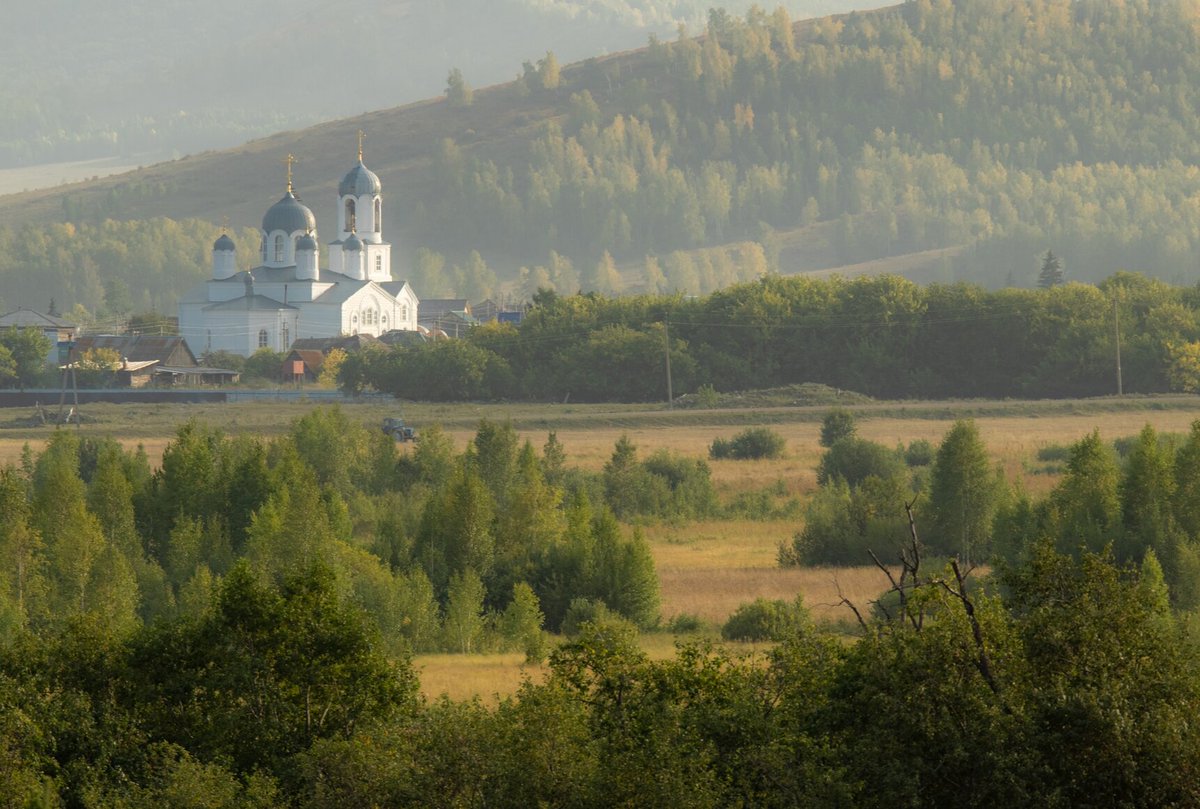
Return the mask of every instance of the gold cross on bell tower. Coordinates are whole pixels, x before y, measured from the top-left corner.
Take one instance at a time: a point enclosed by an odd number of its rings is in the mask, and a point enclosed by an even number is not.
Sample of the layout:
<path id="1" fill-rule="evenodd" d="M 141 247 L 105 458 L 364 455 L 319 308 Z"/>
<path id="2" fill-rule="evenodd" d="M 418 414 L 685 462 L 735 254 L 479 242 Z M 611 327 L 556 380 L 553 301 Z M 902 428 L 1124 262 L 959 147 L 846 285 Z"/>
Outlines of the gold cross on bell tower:
<path id="1" fill-rule="evenodd" d="M 361 162 L 363 159 L 363 141 L 365 133 L 362 129 L 357 130 L 358 142 L 358 160 Z"/>
<path id="2" fill-rule="evenodd" d="M 295 158 L 293 154 L 290 153 L 285 156 L 285 161 L 287 173 L 287 192 L 291 194 L 293 190 L 292 173 L 292 169 Z"/>

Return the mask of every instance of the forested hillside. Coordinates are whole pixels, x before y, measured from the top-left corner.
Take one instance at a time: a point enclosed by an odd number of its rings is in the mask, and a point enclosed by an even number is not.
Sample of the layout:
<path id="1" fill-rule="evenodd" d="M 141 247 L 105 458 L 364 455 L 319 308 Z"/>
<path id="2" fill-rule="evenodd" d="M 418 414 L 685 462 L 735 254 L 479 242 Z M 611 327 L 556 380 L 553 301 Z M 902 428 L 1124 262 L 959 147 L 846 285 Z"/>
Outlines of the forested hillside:
<path id="1" fill-rule="evenodd" d="M 551 48 L 568 61 L 642 45 L 648 33 L 671 34 L 680 23 L 701 29 L 707 5 L 699 0 L 451 0 L 428 2 L 370 0 L 347 7 L 307 0 L 260 0 L 256 3 L 124 0 L 100 5 L 74 0 L 52 0 L 34 5 L 11 3 L 0 31 L 0 167 L 118 156 L 150 162 L 213 148 L 223 148 L 284 129 L 409 102 L 439 93 L 452 66 L 460 68 L 479 86 L 510 80 L 525 59 Z M 788 0 L 784 5 L 802 17 L 857 7 L 847 0 Z M 733 0 L 726 6 L 741 14 L 751 3 Z"/>
<path id="2" fill-rule="evenodd" d="M 429 277 L 414 252 L 423 246 L 463 268 L 474 250 L 509 292 L 675 290 L 694 295 L 760 271 L 742 265 L 709 281 L 681 269 L 663 278 L 666 261 L 682 264 L 696 256 L 676 251 L 745 242 L 758 243 L 767 266 L 788 273 L 949 246 L 959 249 L 927 263 L 924 278 L 974 280 L 988 287 L 1032 285 L 1045 249 L 1064 257 L 1067 279 L 1095 281 L 1124 268 L 1188 283 L 1200 261 L 1197 88 L 1197 11 L 1189 2 L 963 0 L 957 3 L 914 0 L 896 8 L 793 24 L 785 12 L 712 13 L 702 38 L 656 39 L 644 50 L 562 67 L 554 53 L 532 54 L 519 81 L 472 94 L 469 75 L 443 100 L 331 124 L 59 192 L 10 197 L 0 209 L 9 222 L 198 217 L 214 221 L 228 213 L 237 227 L 255 225 L 280 184 L 282 155 L 299 155 L 298 183 L 322 223 L 332 214 L 323 205 L 352 156 L 355 128 L 368 130 L 368 162 L 385 182 L 385 229 L 406 256 L 420 295 L 463 293 L 455 281 Z"/>
<path id="3" fill-rule="evenodd" d="M 1200 121 L 1190 74 L 1197 66 L 1197 19 L 1190 3 L 910 2 L 895 10 L 822 21 L 805 29 L 798 40 L 785 15 L 751 14 L 744 22 L 714 12 L 704 39 L 650 45 L 642 72 L 625 80 L 613 95 L 582 87 L 570 95 L 568 115 L 555 121 L 516 160 L 466 155 L 447 145 L 436 163 L 438 198 L 424 203 L 426 244 L 448 245 L 465 232 L 480 251 L 535 255 L 538 248 L 592 261 L 607 250 L 620 259 L 740 238 L 770 239 L 772 230 L 789 230 L 821 220 L 836 220 L 835 244 L 842 263 L 954 244 L 970 245 L 953 272 L 994 286 L 1029 283 L 1036 268 L 1033 257 L 1048 245 L 1067 257 L 1073 278 L 1095 280 L 1123 266 L 1181 279 L 1195 277 L 1200 172 L 1195 168 Z"/>

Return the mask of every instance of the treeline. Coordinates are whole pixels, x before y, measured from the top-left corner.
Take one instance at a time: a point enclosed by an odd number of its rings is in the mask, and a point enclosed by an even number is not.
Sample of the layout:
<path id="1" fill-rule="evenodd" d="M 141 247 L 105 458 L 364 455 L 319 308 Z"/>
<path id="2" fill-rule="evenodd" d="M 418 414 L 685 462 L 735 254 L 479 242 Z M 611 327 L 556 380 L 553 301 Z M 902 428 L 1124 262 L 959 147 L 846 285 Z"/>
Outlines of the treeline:
<path id="1" fill-rule="evenodd" d="M 11 228 L 0 225 L 0 308 L 5 312 L 21 306 L 45 313 L 53 300 L 65 315 L 86 327 L 94 318 L 104 322 L 122 320 L 132 312 L 173 312 L 183 290 L 211 276 L 212 246 L 217 232 L 210 223 L 194 220 L 177 221 L 160 218 L 142 221 L 100 221 Z M 248 229 L 237 238 L 244 251 L 238 258 L 241 268 L 256 266 L 258 234 Z"/>
<path id="2" fill-rule="evenodd" d="M 719 510 L 706 464 L 659 451 L 643 461 L 624 438 L 600 475 L 572 470 L 552 433 L 542 452 L 519 442 L 512 427 L 483 421 L 467 452 L 459 454 L 436 426 L 424 430 L 416 449 L 401 454 L 392 438 L 354 424 L 338 409 L 314 411 L 294 423 L 286 436 L 268 444 L 250 437 L 231 438 L 204 424 L 186 423 L 165 450 L 161 468 L 151 471 L 143 452 L 127 452 L 113 441 L 81 438 L 71 431 L 56 431 L 44 452 L 0 471 L 0 550 L 6 569 L 0 591 L 3 634 L 52 631 L 82 617 L 121 632 L 159 620 L 194 617 L 209 609 L 220 582 L 241 562 L 261 582 L 277 584 L 317 563 L 329 570 L 340 592 L 371 615 L 388 650 L 462 651 L 513 646 L 536 651 L 544 628 L 558 632 L 596 614 L 611 614 L 639 628 L 658 622 L 658 585 L 648 547 L 637 531 L 628 539 L 617 520 L 708 517 Z"/>
<path id="3" fill-rule="evenodd" d="M 684 645 L 671 660 L 650 660 L 620 623 L 593 621 L 553 653 L 545 682 L 528 682 L 497 706 L 420 699 L 408 659 L 387 660 L 363 614 L 324 566 L 301 567 L 274 586 L 237 563 L 198 613 L 123 632 L 80 618 L 42 636 L 22 635 L 0 647 L 0 790 L 10 805 L 105 807 L 496 807 L 558 806 L 769 807 L 1075 805 L 1186 806 L 1200 801 L 1195 773 L 1200 765 L 1198 647 L 1191 624 L 1170 611 L 1160 569 L 1151 555 L 1140 568 L 1117 567 L 1108 556 L 1087 552 L 1078 561 L 1035 542 L 1025 562 L 983 587 L 957 566 L 931 571 L 910 554 L 888 618 L 862 614 L 862 636 L 850 645 L 797 617 L 784 640 L 765 653 L 748 656 L 703 645 Z"/>
<path id="4" fill-rule="evenodd" d="M 519 326 L 487 323 L 462 339 L 348 356 L 338 377 L 346 391 L 372 388 L 405 398 L 437 401 L 512 398 L 557 401 L 665 401 L 667 345 L 675 396 L 708 384 L 718 391 L 747 390 L 809 381 L 889 398 L 1032 397 L 1088 396 L 1115 393 L 1118 328 L 1124 392 L 1200 391 L 1200 300 L 1194 287 L 1178 287 L 1122 272 L 1096 286 L 1075 284 L 1032 290 L 1008 289 L 992 292 L 967 284 L 921 286 L 894 276 L 820 280 L 771 276 L 703 297 L 631 296 L 614 299 L 592 294 L 566 297 L 542 290 Z"/>
<path id="5" fill-rule="evenodd" d="M 1096 280 L 1120 268 L 1144 269 L 1166 278 L 1190 277 L 1200 251 L 1191 212 L 1200 200 L 1200 174 L 1194 169 L 1200 125 L 1196 89 L 1187 77 L 1200 67 L 1194 7 L 1184 2 L 1052 2 L 912 0 L 896 8 L 816 21 L 796 30 L 786 12 L 752 9 L 743 20 L 714 9 L 703 37 L 667 42 L 652 39 L 646 53 L 626 64 L 588 63 L 548 87 L 544 81 L 519 81 L 516 92 L 539 92 L 559 101 L 561 111 L 521 156 L 500 158 L 445 142 L 433 171 L 432 192 L 413 205 L 412 220 L 422 242 L 446 251 L 465 248 L 538 260 L 552 250 L 590 267 L 607 251 L 619 261 L 640 263 L 644 256 L 736 240 L 771 241 L 770 233 L 823 221 L 836 222 L 834 245 L 842 264 L 949 245 L 971 246 L 946 272 L 995 286 L 1032 284 L 1035 254 L 1050 245 L 1067 257 L 1074 278 Z"/>
<path id="6" fill-rule="evenodd" d="M 1056 460 L 1047 469 L 1062 476 L 1046 497 L 1037 500 L 1008 478 L 989 456 L 973 421 L 957 421 L 936 449 L 923 440 L 893 449 L 857 436 L 852 416 L 837 409 L 826 416 L 821 442 L 826 448 L 817 469 L 818 490 L 804 508 L 803 529 L 779 549 L 781 565 L 851 565 L 874 554 L 880 559 L 894 557 L 906 543 L 910 526 L 920 530 L 925 551 L 937 557 L 1014 566 L 1025 564 L 1036 542 L 1047 542 L 1063 554 L 1111 553 L 1118 562 L 1140 564 L 1151 554 L 1161 567 L 1175 606 L 1187 612 L 1200 607 L 1200 444 L 1200 422 L 1194 423 L 1188 436 L 1160 435 L 1148 425 L 1138 436 L 1106 444 L 1097 431 L 1070 446 L 1040 453 Z M 915 518 L 902 505 L 916 503 Z"/>

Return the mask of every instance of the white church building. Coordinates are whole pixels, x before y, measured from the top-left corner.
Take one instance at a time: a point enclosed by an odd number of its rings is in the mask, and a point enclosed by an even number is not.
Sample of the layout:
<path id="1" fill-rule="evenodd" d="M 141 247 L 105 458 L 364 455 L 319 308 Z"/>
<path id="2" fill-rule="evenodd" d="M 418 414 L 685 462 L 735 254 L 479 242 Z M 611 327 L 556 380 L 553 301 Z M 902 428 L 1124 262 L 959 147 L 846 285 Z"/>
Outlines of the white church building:
<path id="1" fill-rule="evenodd" d="M 188 291 L 179 302 L 179 331 L 196 354 L 222 350 L 248 357 L 260 348 L 286 352 L 295 339 L 360 334 L 379 335 L 392 330 L 418 330 L 418 299 L 407 282 L 392 280 L 391 245 L 383 239 L 381 182 L 363 163 L 360 141 L 358 162 L 339 183 L 337 206 L 337 239 L 328 243 L 329 268 L 319 269 L 315 214 L 293 194 L 289 155 L 286 194 L 266 211 L 261 224 L 260 265 L 248 270 L 238 270 L 234 241 L 224 232 L 213 245 L 212 278 Z"/>

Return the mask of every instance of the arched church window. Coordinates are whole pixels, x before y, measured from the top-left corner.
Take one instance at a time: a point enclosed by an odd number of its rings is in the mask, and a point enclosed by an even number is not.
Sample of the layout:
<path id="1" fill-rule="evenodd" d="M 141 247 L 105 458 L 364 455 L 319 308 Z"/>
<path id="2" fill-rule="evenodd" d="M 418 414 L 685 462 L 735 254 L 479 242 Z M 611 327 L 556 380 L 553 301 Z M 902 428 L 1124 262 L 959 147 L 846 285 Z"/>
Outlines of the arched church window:
<path id="1" fill-rule="evenodd" d="M 356 207 L 354 199 L 347 199 L 345 203 L 345 231 L 352 231 L 356 229 Z"/>
<path id="2" fill-rule="evenodd" d="M 264 236 L 261 241 L 260 249 L 261 253 L 261 260 L 265 263 L 267 260 L 267 240 L 265 236 Z"/>
<path id="3" fill-rule="evenodd" d="M 401 317 L 402 321 L 408 321 L 408 308 L 406 304 L 401 307 Z"/>
<path id="4" fill-rule="evenodd" d="M 381 325 L 385 327 L 386 327 L 388 322 L 388 318 L 386 314 L 383 314 L 381 318 Z"/>
<path id="5" fill-rule="evenodd" d="M 261 329 L 258 334 L 258 348 L 264 348 L 268 347 L 268 333 L 265 329 Z"/>
<path id="6" fill-rule="evenodd" d="M 374 201 L 374 232 L 381 232 L 381 200 L 377 197 Z"/>
<path id="7" fill-rule="evenodd" d="M 274 262 L 282 262 L 284 259 L 284 236 L 280 235 L 276 235 L 274 242 Z"/>

